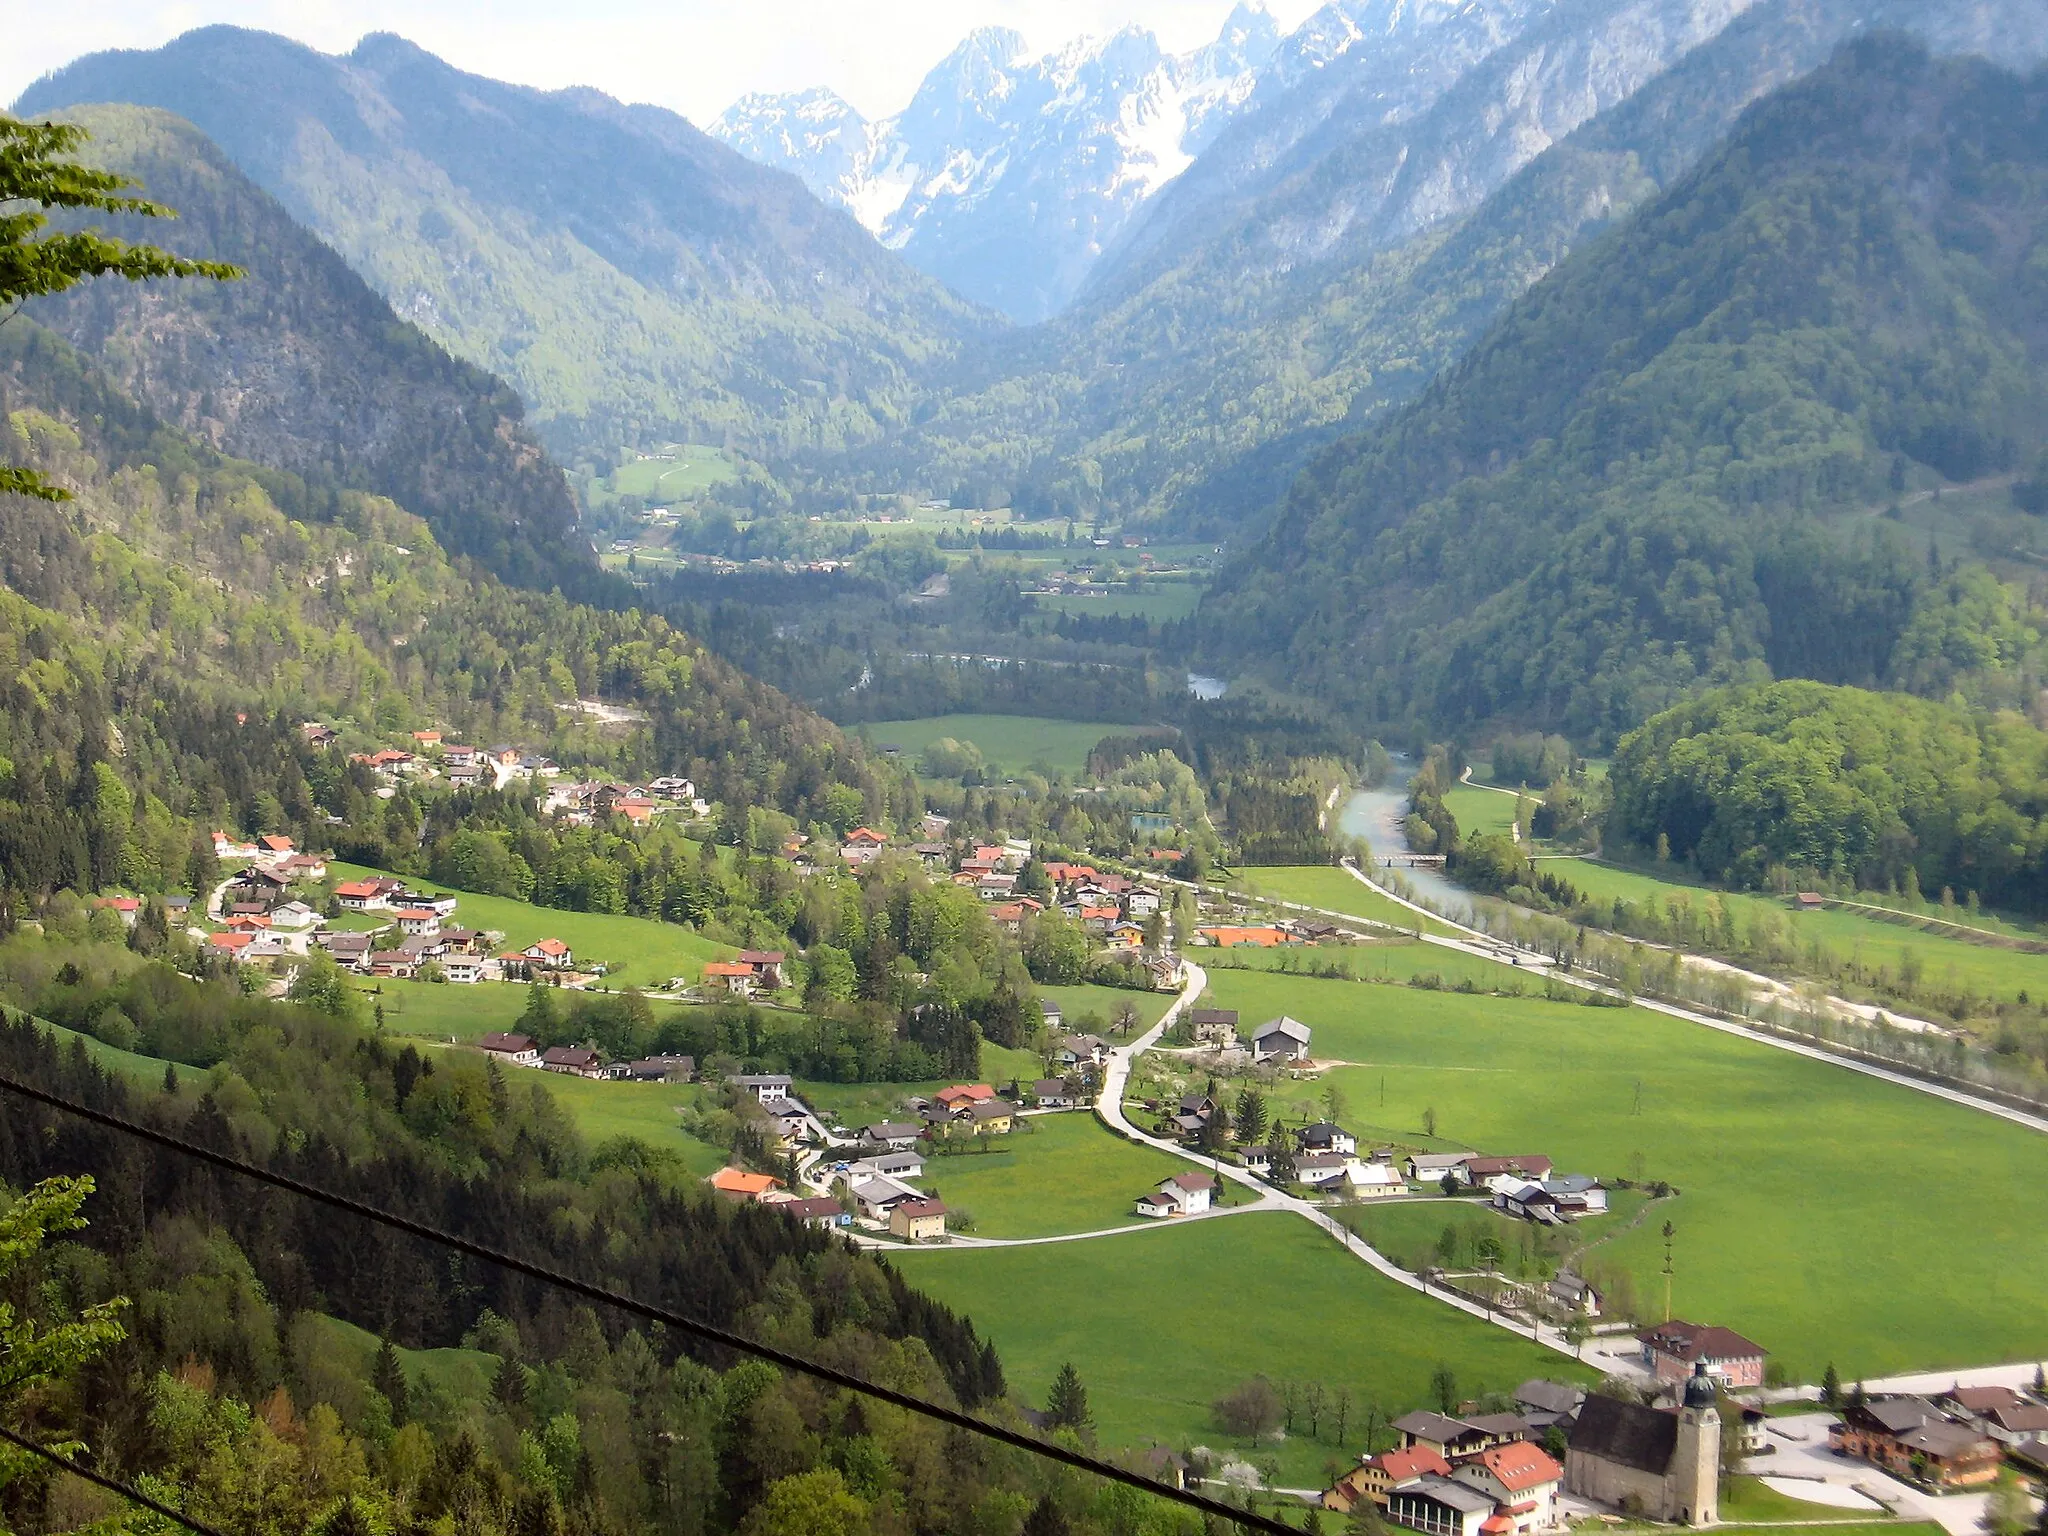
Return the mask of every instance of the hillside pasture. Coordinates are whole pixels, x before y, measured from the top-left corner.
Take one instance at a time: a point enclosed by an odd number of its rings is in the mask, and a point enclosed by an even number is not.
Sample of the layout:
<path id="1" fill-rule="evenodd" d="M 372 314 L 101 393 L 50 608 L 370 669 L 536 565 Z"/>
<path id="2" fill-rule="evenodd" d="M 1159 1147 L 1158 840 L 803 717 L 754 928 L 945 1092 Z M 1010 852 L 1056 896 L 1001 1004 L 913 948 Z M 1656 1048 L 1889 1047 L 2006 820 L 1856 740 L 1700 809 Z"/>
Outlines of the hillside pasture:
<path id="1" fill-rule="evenodd" d="M 1245 867 L 1239 871 L 1234 887 L 1251 896 L 1296 903 L 1326 911 L 1409 930 L 1447 934 L 1456 931 L 1440 919 L 1413 911 L 1335 865 Z"/>
<path id="2" fill-rule="evenodd" d="M 1088 753 L 1103 737 L 1137 729 L 1112 723 L 1067 721 L 1037 717 L 984 714 L 955 714 L 942 716 L 873 722 L 860 728 L 877 747 L 896 747 L 913 764 L 931 742 L 945 738 L 976 744 L 988 762 L 1014 773 L 1042 763 L 1058 772 L 1081 776 Z"/>
<path id="3" fill-rule="evenodd" d="M 1664 1208 L 1675 1228 L 1676 1315 L 1731 1326 L 1764 1344 L 1798 1379 L 1817 1380 L 1830 1360 L 1849 1378 L 2048 1356 L 2048 1320 L 2036 1278 L 2048 1269 L 2048 1233 L 2017 1193 L 2048 1180 L 2048 1137 L 1933 1097 L 1639 1008 L 1609 1008 L 1221 970 L 1210 974 L 1210 999 L 1254 1019 L 1286 1012 L 1312 1026 L 1315 1054 L 1358 1064 L 1325 1074 L 1348 1098 L 1347 1124 L 1359 1135 L 1415 1142 L 1432 1110 L 1441 1143 L 1496 1153 L 1548 1153 L 1560 1170 L 1670 1182 L 1680 1193 Z M 1642 1305 L 1662 1296 L 1660 1220 L 1617 1236 L 1596 1251 L 1632 1275 Z M 1873 1173 L 1904 1151 L 1917 1195 Z"/>

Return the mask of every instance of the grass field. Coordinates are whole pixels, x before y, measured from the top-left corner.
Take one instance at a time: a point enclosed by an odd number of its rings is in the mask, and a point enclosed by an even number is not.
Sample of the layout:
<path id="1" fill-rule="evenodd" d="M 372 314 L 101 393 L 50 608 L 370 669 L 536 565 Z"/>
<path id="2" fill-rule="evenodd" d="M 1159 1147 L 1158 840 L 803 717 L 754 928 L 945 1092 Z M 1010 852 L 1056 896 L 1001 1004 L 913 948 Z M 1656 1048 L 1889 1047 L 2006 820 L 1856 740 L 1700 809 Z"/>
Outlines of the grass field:
<path id="1" fill-rule="evenodd" d="M 528 1069 L 527 1073 L 507 1075 L 514 1087 L 537 1081 L 552 1094 L 591 1147 L 620 1136 L 639 1138 L 653 1148 L 678 1151 L 692 1173 L 707 1175 L 730 1161 L 726 1150 L 683 1134 L 677 1123 L 678 1109 L 701 1103 L 706 1090 L 695 1084 L 663 1084 L 589 1080 L 570 1075 Z"/>
<path id="2" fill-rule="evenodd" d="M 655 458 L 637 459 L 617 469 L 610 479 L 614 494 L 638 496 L 653 504 L 695 495 L 715 484 L 734 478 L 736 471 L 719 449 L 705 445 L 667 445 L 663 451 L 674 454 L 673 461 Z"/>
<path id="3" fill-rule="evenodd" d="M 458 1347 L 417 1350 L 394 1345 L 394 1351 L 412 1389 L 441 1394 L 455 1400 L 473 1401 L 486 1397 L 500 1361 L 497 1355 Z M 322 1314 L 313 1314 L 312 1323 L 329 1349 L 354 1358 L 356 1371 L 367 1378 L 382 1341 L 375 1334 L 343 1320 Z"/>
<path id="4" fill-rule="evenodd" d="M 161 1087 L 169 1061 L 109 1046 L 93 1037 L 38 1018 L 35 1022 L 40 1029 L 68 1047 L 74 1041 L 81 1043 L 88 1054 L 104 1068 L 140 1086 L 156 1089 Z M 188 1081 L 204 1078 L 203 1072 L 198 1068 L 180 1067 L 179 1071 Z M 11 1018 L 17 1011 L 8 1009 Z"/>
<path id="5" fill-rule="evenodd" d="M 2048 1319 L 2038 1277 L 2048 1270 L 2048 1231 L 2019 1194 L 2048 1180 L 2048 1138 L 1928 1096 L 1640 1009 L 1610 1009 L 1243 972 L 1211 972 L 1211 999 L 1255 1019 L 1286 1012 L 1312 1026 L 1315 1052 L 1360 1064 L 1328 1075 L 1349 1096 L 1351 1130 L 1416 1140 L 1426 1110 L 1435 1110 L 1440 1139 L 1485 1151 L 1548 1153 L 1562 1170 L 1669 1180 L 1681 1193 L 1663 1209 L 1676 1227 L 1675 1314 L 1734 1327 L 1767 1346 L 1800 1379 L 1815 1380 L 1831 1360 L 1849 1377 L 2048 1356 Z M 1629 1269 L 1643 1304 L 1661 1295 L 1659 1220 L 1618 1237 L 1600 1252 Z M 1904 1186 L 1883 1171 L 1910 1167 Z"/>
<path id="6" fill-rule="evenodd" d="M 365 995 L 366 1007 L 382 1004 L 385 1028 L 393 1034 L 445 1041 L 472 1042 L 485 1033 L 510 1029 L 528 1001 L 525 983 L 434 984 L 411 981 L 359 981 L 355 984 Z M 648 998 L 658 1023 L 698 1006 L 675 1003 L 655 995 Z M 580 994 L 565 994 L 564 1005 Z"/>
<path id="7" fill-rule="evenodd" d="M 1795 1498 L 1770 1488 L 1754 1476 L 1735 1476 L 1727 1479 L 1720 1495 L 1719 1512 L 1722 1522 L 1752 1524 L 1826 1522 L 1838 1524 L 1870 1525 L 1876 1517 L 1876 1511 L 1844 1509 Z M 1883 1528 L 1888 1532 L 1911 1528 L 1886 1523 Z"/>
<path id="8" fill-rule="evenodd" d="M 2011 999 L 2024 989 L 2034 997 L 2048 995 L 2048 955 L 1982 946 L 1839 909 L 1799 911 L 1774 896 L 1727 892 L 1669 877 L 1660 878 L 1591 859 L 1545 860 L 1541 868 L 1566 879 L 1590 897 L 1607 902 L 1619 897 L 1631 903 L 1686 897 L 1698 910 L 1711 894 L 1745 927 L 1757 913 L 1769 910 L 1803 946 L 1815 942 L 1869 966 L 1883 965 L 1896 974 L 1907 954 L 1918 958 L 1924 985 Z"/>
<path id="9" fill-rule="evenodd" d="M 1332 865 L 1249 867 L 1241 870 L 1236 885 L 1250 895 L 1297 903 L 1407 929 L 1448 934 L 1456 931 L 1440 920 L 1409 909 L 1362 882 L 1343 869 Z"/>
<path id="10" fill-rule="evenodd" d="M 1507 836 L 1514 823 L 1517 799 L 1493 789 L 1469 785 L 1457 785 L 1444 795 L 1445 804 L 1455 819 L 1462 835 L 1485 831 Z"/>
<path id="11" fill-rule="evenodd" d="M 989 762 L 1014 772 L 1041 763 L 1075 776 L 1082 773 L 1088 752 L 1104 737 L 1134 728 L 1099 722 L 1078 722 L 1032 717 L 979 714 L 959 714 L 869 723 L 863 730 L 876 746 L 896 746 L 913 762 L 930 742 L 943 738 L 974 742 Z"/>
<path id="12" fill-rule="evenodd" d="M 506 898 L 457 891 L 459 907 L 452 921 L 462 926 L 504 933 L 503 950 L 522 949 L 543 937 L 555 936 L 569 944 L 580 967 L 599 961 L 609 966 L 608 984 L 655 988 L 680 975 L 695 983 L 705 962 L 731 955 L 731 948 L 714 943 L 686 927 L 643 918 L 553 910 Z M 353 865 L 337 864 L 330 866 L 343 879 L 387 873 Z"/>
<path id="13" fill-rule="evenodd" d="M 1148 992 L 1092 985 L 1038 986 L 1035 990 L 1040 997 L 1056 1002 L 1062 1010 L 1064 1032 L 1079 1032 L 1081 1018 L 1092 1013 L 1106 1022 L 1113 1020 L 1123 1005 L 1128 1004 L 1136 1011 L 1140 1021 L 1139 1034 L 1158 1021 L 1177 996 L 1173 993 Z"/>
<path id="14" fill-rule="evenodd" d="M 1191 1164 L 1167 1153 L 1126 1141 L 1108 1130 L 1090 1112 L 1078 1111 L 1027 1117 L 1009 1136 L 985 1139 L 994 1152 L 928 1159 L 922 1186 L 943 1198 L 950 1209 L 963 1209 L 974 1215 L 976 1236 L 1018 1238 L 1097 1230 L 1134 1223 L 1133 1201 L 1164 1178 L 1189 1171 Z M 1240 1186 L 1228 1185 L 1230 1192 L 1245 1194 Z"/>
<path id="15" fill-rule="evenodd" d="M 1041 1404 L 1059 1365 L 1071 1360 L 1083 1378 L 1104 1446 L 1205 1444 L 1218 1449 L 1240 1445 L 1214 1426 L 1207 1405 L 1253 1375 L 1346 1388 L 1357 1405 L 1342 1444 L 1326 1424 L 1321 1442 L 1302 1433 L 1262 1448 L 1278 1456 L 1283 1486 L 1305 1486 L 1321 1478 L 1326 1460 L 1348 1461 L 1357 1448 L 1368 1400 L 1390 1417 L 1426 1403 L 1431 1374 L 1444 1363 L 1456 1374 L 1459 1395 L 1512 1387 L 1531 1376 L 1573 1375 L 1573 1362 L 1380 1277 L 1298 1216 L 1259 1213 L 1163 1226 L 1160 1230 L 1065 1243 L 1001 1249 L 906 1252 L 891 1258 L 916 1286 L 967 1313 L 998 1346 L 1012 1389 Z"/>
<path id="16" fill-rule="evenodd" d="M 1540 996 L 1543 981 L 1538 974 L 1417 940 L 1391 940 L 1383 943 L 1331 944 L 1265 949 L 1243 948 L 1199 951 L 1199 960 L 1213 977 L 1219 970 L 1238 969 L 1301 975 L 1319 975 L 1334 967 L 1352 978 L 1405 984 L 1417 976 L 1434 976 L 1447 988 L 1468 981 L 1484 991 L 1521 989 Z"/>
<path id="17" fill-rule="evenodd" d="M 836 1122 L 856 1127 L 883 1119 L 904 1119 L 904 1101 L 911 1096 L 929 1096 L 954 1081 L 950 1079 L 925 1082 L 851 1083 L 798 1081 L 794 1085 L 799 1097 L 829 1124 Z M 1009 1049 L 984 1040 L 981 1047 L 979 1080 L 1000 1087 L 1015 1079 L 1027 1084 L 1042 1074 L 1044 1064 L 1034 1052 Z"/>

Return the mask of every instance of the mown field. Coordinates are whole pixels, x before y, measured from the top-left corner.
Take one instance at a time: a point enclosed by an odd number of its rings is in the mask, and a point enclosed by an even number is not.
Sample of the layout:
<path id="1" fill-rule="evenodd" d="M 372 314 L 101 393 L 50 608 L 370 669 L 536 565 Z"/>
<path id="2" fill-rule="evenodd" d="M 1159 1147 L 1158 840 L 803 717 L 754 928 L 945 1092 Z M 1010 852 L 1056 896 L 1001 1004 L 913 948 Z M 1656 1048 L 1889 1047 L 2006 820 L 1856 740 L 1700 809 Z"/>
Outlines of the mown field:
<path id="1" fill-rule="evenodd" d="M 1297 903 L 1406 929 L 1447 934 L 1456 931 L 1439 919 L 1412 911 L 1335 865 L 1246 867 L 1240 871 L 1235 886 L 1249 895 Z"/>
<path id="2" fill-rule="evenodd" d="M 1197 959 L 1212 976 L 1218 971 L 1236 969 L 1309 976 L 1324 975 L 1333 970 L 1353 979 L 1408 984 L 1416 978 L 1432 978 L 1444 988 L 1467 983 L 1486 991 L 1523 989 L 1540 995 L 1544 981 L 1538 972 L 1520 970 L 1438 945 L 1399 939 L 1385 942 L 1305 945 L 1266 949 L 1243 948 L 1198 950 Z"/>
<path id="3" fill-rule="evenodd" d="M 689 497 L 735 476 L 736 472 L 721 450 L 706 445 L 678 444 L 664 448 L 675 456 L 672 461 L 652 458 L 635 460 L 616 469 L 609 480 L 614 494 L 638 496 L 651 503 Z"/>
<path id="4" fill-rule="evenodd" d="M 1494 789 L 1471 785 L 1459 785 L 1446 792 L 1444 800 L 1464 836 L 1483 831 L 1508 836 L 1514 823 L 1517 797 Z"/>
<path id="5" fill-rule="evenodd" d="M 1133 1201 L 1169 1176 L 1189 1171 L 1192 1164 L 1164 1152 L 1127 1141 L 1111 1132 L 1086 1110 L 1026 1117 L 1010 1135 L 983 1139 L 991 1151 L 929 1158 L 922 1186 L 944 1199 L 949 1208 L 969 1211 L 975 1219 L 974 1236 L 999 1238 L 1023 1238 L 1092 1231 L 1134 1223 Z M 1228 1192 L 1243 1196 L 1242 1187 L 1231 1185 Z"/>
<path id="6" fill-rule="evenodd" d="M 921 1082 L 849 1083 L 798 1080 L 794 1087 L 799 1096 L 829 1124 L 837 1122 L 856 1128 L 882 1119 L 905 1119 L 905 1101 L 912 1096 L 927 1097 L 955 1081 L 950 1079 Z M 1044 1071 L 1040 1057 L 1029 1051 L 1008 1049 L 985 1040 L 981 1044 L 978 1079 L 999 1088 L 1016 1079 L 1027 1085 Z"/>
<path id="7" fill-rule="evenodd" d="M 974 742 L 989 762 L 1014 772 L 1042 762 L 1056 770 L 1078 775 L 1083 771 L 1087 754 L 1101 738 L 1134 728 L 1107 723 L 1067 721 L 1035 717 L 982 714 L 959 714 L 875 722 L 861 728 L 876 746 L 897 746 L 912 761 L 933 741 L 943 738 Z"/>
<path id="8" fill-rule="evenodd" d="M 694 984 L 707 961 L 731 956 L 732 950 L 705 938 L 689 928 L 638 917 L 560 911 L 507 898 L 450 890 L 460 898 L 453 924 L 505 934 L 500 951 L 520 950 L 544 937 L 555 936 L 570 945 L 579 968 L 601 961 L 611 968 L 606 981 L 613 986 L 657 987 L 680 975 Z M 387 872 L 339 863 L 330 866 L 339 879 L 362 878 Z"/>
<path id="9" fill-rule="evenodd" d="M 1390 1417 L 1427 1403 L 1432 1372 L 1449 1365 L 1461 1395 L 1512 1387 L 1531 1376 L 1591 1377 L 1567 1358 L 1404 1288 L 1374 1272 L 1298 1216 L 1255 1213 L 1161 1226 L 1158 1230 L 1070 1242 L 1010 1248 L 913 1251 L 891 1257 L 913 1284 L 968 1314 L 997 1343 L 1012 1389 L 1041 1404 L 1057 1370 L 1071 1360 L 1083 1378 L 1104 1446 L 1173 1445 L 1248 1450 L 1215 1427 L 1208 1405 L 1254 1375 L 1347 1389 L 1355 1405 L 1342 1441 L 1328 1423 L 1316 1439 L 1302 1431 L 1253 1453 L 1276 1455 L 1282 1486 L 1319 1485 L 1326 1461 L 1348 1462 L 1358 1446 L 1369 1401 Z"/>
<path id="10" fill-rule="evenodd" d="M 1086 1016 L 1093 1015 L 1107 1025 L 1126 1003 L 1135 1010 L 1140 1021 L 1139 1034 L 1156 1022 L 1172 1004 L 1178 994 L 1140 991 L 1084 984 L 1072 986 L 1039 986 L 1034 990 L 1038 996 L 1058 1003 L 1063 1013 L 1062 1029 L 1069 1033 L 1081 1032 Z M 1110 1036 L 1112 1043 L 1119 1043 L 1115 1037 Z"/>
<path id="11" fill-rule="evenodd" d="M 1259 1019 L 1286 1011 L 1313 1027 L 1315 1052 L 1358 1064 L 1328 1074 L 1347 1096 L 1353 1131 L 1418 1141 L 1426 1110 L 1435 1113 L 1439 1141 L 1486 1151 L 1548 1153 L 1562 1170 L 1667 1180 L 1681 1192 L 1664 1210 L 1676 1227 L 1674 1304 L 1678 1315 L 1734 1327 L 1763 1343 L 1800 1379 L 1814 1381 L 1831 1360 L 1849 1377 L 2048 1356 L 2048 1320 L 2038 1276 L 2048 1272 L 2048 1231 L 2023 1193 L 2048 1180 L 2048 1138 L 1929 1096 L 1641 1009 L 1615 1009 L 1243 972 L 1211 972 L 1209 1001 Z M 1635 1274 L 1639 1298 L 1661 1295 L 1659 1218 L 1600 1249 Z M 1910 1167 L 1909 1189 L 1887 1173 Z"/>
<path id="12" fill-rule="evenodd" d="M 1545 860 L 1541 868 L 1566 879 L 1592 899 L 1610 901 L 1618 897 L 1634 904 L 1684 899 L 1700 911 L 1711 896 L 1744 927 L 1767 912 L 1804 947 L 1816 942 L 1844 957 L 1898 973 L 1907 955 L 1917 960 L 1923 984 L 1942 990 L 2014 999 L 2021 990 L 2036 998 L 2048 995 L 2048 955 L 1983 946 L 1836 908 L 1802 912 L 1776 896 L 1723 891 L 1671 877 L 1660 878 L 1600 861 L 1576 858 Z"/>

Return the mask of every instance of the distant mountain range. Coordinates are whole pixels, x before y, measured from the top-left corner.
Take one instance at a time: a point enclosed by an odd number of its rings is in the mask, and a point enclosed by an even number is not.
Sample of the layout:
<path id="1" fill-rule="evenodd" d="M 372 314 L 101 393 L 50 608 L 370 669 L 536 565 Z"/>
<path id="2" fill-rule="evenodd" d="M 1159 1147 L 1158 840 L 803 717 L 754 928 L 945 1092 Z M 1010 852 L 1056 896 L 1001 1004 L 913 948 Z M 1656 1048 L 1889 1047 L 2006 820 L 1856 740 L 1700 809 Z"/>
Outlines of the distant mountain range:
<path id="1" fill-rule="evenodd" d="M 770 454 L 859 443 L 903 417 L 914 394 L 911 375 L 992 320 L 878 246 L 850 219 L 659 108 L 625 105 L 590 89 L 544 92 L 467 75 L 394 35 L 371 34 L 346 56 L 329 56 L 268 33 L 209 26 L 154 50 L 91 54 L 31 86 L 14 109 L 29 115 L 97 101 L 161 107 L 197 125 L 248 175 L 335 249 L 403 314 L 456 353 L 509 379 L 526 399 L 535 428 L 558 452 L 594 455 L 606 468 L 619 444 L 689 438 Z"/>
<path id="2" fill-rule="evenodd" d="M 1211 43 L 1184 54 L 1168 54 L 1151 33 L 1135 26 L 1035 56 L 1018 33 L 1000 28 L 977 29 L 927 75 L 905 111 L 873 123 L 828 89 L 744 96 L 711 125 L 711 134 L 759 162 L 794 172 L 821 198 L 848 209 L 885 244 L 965 296 L 1027 323 L 1056 314 L 1084 290 L 1101 259 L 1143 223 L 1147 250 L 1174 221 L 1144 225 L 1139 212 L 1198 165 L 1197 191 L 1179 205 L 1190 214 L 1286 157 L 1333 115 L 1375 112 L 1388 121 L 1417 112 L 1472 63 L 1551 7 L 1552 0 L 1334 0 L 1285 37 L 1264 8 L 1240 3 Z M 1233 127 L 1249 117 L 1259 126 L 1221 147 Z"/>

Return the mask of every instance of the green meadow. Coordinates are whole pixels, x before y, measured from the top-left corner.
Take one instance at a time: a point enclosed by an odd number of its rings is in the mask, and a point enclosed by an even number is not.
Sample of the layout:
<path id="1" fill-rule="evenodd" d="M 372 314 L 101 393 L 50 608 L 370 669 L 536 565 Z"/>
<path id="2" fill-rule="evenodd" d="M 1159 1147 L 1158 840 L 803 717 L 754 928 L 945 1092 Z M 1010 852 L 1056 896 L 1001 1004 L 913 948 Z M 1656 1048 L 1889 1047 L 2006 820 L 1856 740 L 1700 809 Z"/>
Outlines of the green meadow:
<path id="1" fill-rule="evenodd" d="M 1349 1099 L 1348 1122 L 1360 1136 L 1418 1141 L 1426 1112 L 1434 1112 L 1438 1140 L 1460 1148 L 1550 1154 L 1561 1171 L 1668 1180 L 1680 1193 L 1662 1209 L 1676 1228 L 1674 1305 L 1678 1315 L 1733 1327 L 1763 1343 L 1798 1379 L 1816 1380 L 1830 1360 L 1851 1377 L 2048 1356 L 2048 1322 L 2039 1277 L 2048 1271 L 2048 1231 L 2023 1193 L 2048 1180 L 2048 1137 L 1926 1095 L 1639 1008 L 1608 1008 L 1236 971 L 1211 972 L 1208 1001 L 1258 1019 L 1288 1012 L 1313 1028 L 1315 1054 L 1355 1063 L 1326 1075 Z M 1597 1251 L 1634 1274 L 1638 1298 L 1661 1297 L 1659 1220 L 1618 1236 Z"/>
<path id="2" fill-rule="evenodd" d="M 1126 1004 L 1135 1010 L 1140 1021 L 1139 1033 L 1156 1023 L 1178 994 L 1140 991 L 1086 984 L 1069 986 L 1039 985 L 1034 990 L 1038 997 L 1056 1002 L 1062 1010 L 1064 1032 L 1077 1032 L 1084 1016 L 1091 1014 L 1098 1016 L 1107 1025 Z M 1117 1037 L 1107 1036 L 1113 1044 L 1120 1043 Z"/>
<path id="3" fill-rule="evenodd" d="M 1282 1213 L 1254 1213 L 1163 1225 L 1156 1230 L 1062 1243 L 1003 1248 L 906 1251 L 891 1258 L 913 1284 L 967 1314 L 998 1346 L 1012 1390 L 1040 1404 L 1061 1364 L 1071 1361 L 1081 1374 L 1104 1446 L 1195 1445 L 1249 1451 L 1215 1426 L 1208 1405 L 1254 1375 L 1348 1390 L 1354 1406 L 1342 1440 L 1326 1422 L 1318 1439 L 1303 1431 L 1252 1453 L 1278 1457 L 1281 1486 L 1316 1485 L 1328 1460 L 1348 1463 L 1362 1441 L 1367 1404 L 1377 1404 L 1383 1421 L 1428 1402 L 1431 1376 L 1441 1364 L 1452 1369 L 1460 1396 L 1511 1388 L 1534 1375 L 1591 1378 L 1568 1358 L 1408 1290 L 1370 1269 L 1305 1220 Z"/>
<path id="4" fill-rule="evenodd" d="M 861 727 L 866 737 L 878 747 L 895 746 L 913 762 L 931 742 L 944 738 L 975 743 L 989 762 L 1013 773 L 1041 763 L 1074 776 L 1082 774 L 1088 753 L 1103 737 L 1135 728 L 1100 722 L 1079 722 L 1036 717 L 981 714 L 957 714 L 932 717 L 874 722 Z"/>
<path id="5" fill-rule="evenodd" d="M 1167 1153 L 1122 1139 L 1084 1110 L 1025 1117 L 1009 1135 L 981 1139 L 987 1151 L 928 1158 L 922 1186 L 943 1198 L 950 1209 L 968 1211 L 975 1219 L 974 1236 L 1022 1238 L 1099 1230 L 1134 1223 L 1133 1201 L 1169 1176 L 1190 1171 L 1192 1164 Z M 1234 1194 L 1246 1194 L 1240 1186 L 1228 1186 Z"/>
<path id="6" fill-rule="evenodd" d="M 2048 955 L 1981 945 L 1842 909 L 1799 910 L 1776 896 L 1730 892 L 1671 876 L 1659 877 L 1593 859 L 1546 859 L 1541 868 L 1566 879 L 1592 899 L 1610 902 L 1618 897 L 1631 903 L 1689 901 L 1697 912 L 1712 897 L 1745 927 L 1766 911 L 1804 948 L 1816 942 L 1847 960 L 1897 973 L 1908 955 L 1919 964 L 1923 985 L 1958 993 L 1966 991 L 2010 999 L 2023 990 L 2037 998 L 2048 994 Z"/>
<path id="7" fill-rule="evenodd" d="M 1463 835 L 1486 831 L 1508 836 L 1514 823 L 1517 799 L 1514 795 L 1474 785 L 1457 785 L 1445 793 L 1444 800 Z"/>
<path id="8" fill-rule="evenodd" d="M 520 950 L 544 937 L 556 937 L 569 944 L 579 968 L 602 962 L 610 968 L 607 984 L 653 988 L 681 975 L 694 984 L 706 962 L 728 956 L 733 952 L 686 927 L 645 918 L 556 910 L 502 897 L 450 890 L 460 901 L 451 922 L 461 926 L 503 933 L 502 951 Z M 340 880 L 387 873 L 345 863 L 329 866 Z"/>
<path id="9" fill-rule="evenodd" d="M 736 471 L 720 449 L 703 445 L 673 443 L 662 450 L 674 457 L 636 459 L 616 469 L 610 478 L 613 494 L 638 496 L 651 504 L 690 497 L 720 482 L 734 478 Z"/>
<path id="10" fill-rule="evenodd" d="M 1449 934 L 1456 931 L 1439 919 L 1410 910 L 1336 865 L 1251 867 L 1241 870 L 1235 886 L 1251 896 L 1298 903 L 1328 911 L 1411 930 Z"/>

